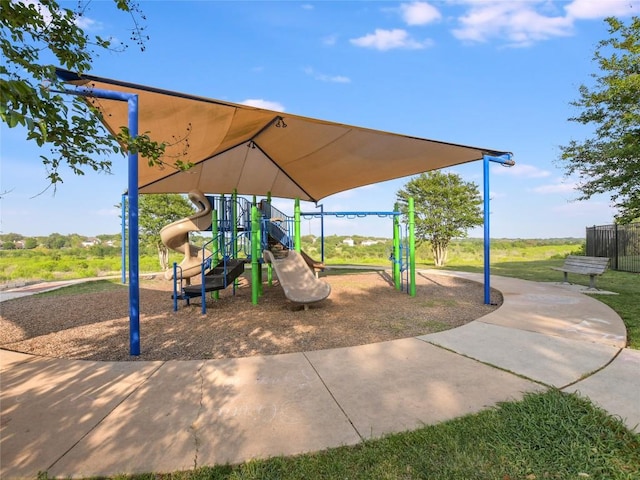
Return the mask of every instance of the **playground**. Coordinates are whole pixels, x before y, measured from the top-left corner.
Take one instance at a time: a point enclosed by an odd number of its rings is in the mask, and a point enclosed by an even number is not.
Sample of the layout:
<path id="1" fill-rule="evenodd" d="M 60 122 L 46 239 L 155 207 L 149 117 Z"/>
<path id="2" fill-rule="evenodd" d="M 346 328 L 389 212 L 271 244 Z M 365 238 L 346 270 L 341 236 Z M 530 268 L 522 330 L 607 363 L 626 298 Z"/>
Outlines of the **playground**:
<path id="1" fill-rule="evenodd" d="M 416 297 L 412 298 L 389 285 L 389 279 L 384 271 L 339 271 L 340 275 L 322 274 L 321 278 L 331 284 L 331 297 L 301 312 L 287 300 L 276 280 L 271 287 L 265 286 L 259 305 L 252 305 L 250 285 L 244 273 L 234 296 L 231 289 L 221 290 L 219 299 L 201 316 L 199 300 L 174 312 L 168 299 L 171 283 L 160 277 L 141 279 L 141 329 L 143 333 L 142 354 L 137 357 L 129 356 L 127 347 L 128 305 L 127 288 L 114 283 L 108 290 L 91 293 L 30 296 L 3 302 L 0 324 L 0 347 L 21 352 L 51 357 L 92 360 L 184 360 L 229 358 L 309 351 L 366 344 L 427 334 L 460 326 L 495 310 L 498 306 L 484 305 L 482 299 L 482 284 L 434 272 L 418 272 Z M 494 301 L 499 304 L 503 298 L 494 290 Z"/>
<path id="2" fill-rule="evenodd" d="M 268 276 L 274 269 L 288 300 L 307 307 L 328 298 L 331 292 L 328 284 L 311 275 L 305 268 L 297 230 L 291 243 L 290 232 L 278 232 L 280 219 L 255 201 L 257 196 L 294 199 L 296 203 L 295 222 L 299 226 L 300 201 L 318 202 L 328 196 L 359 187 L 480 160 L 483 166 L 485 261 L 484 304 L 491 304 L 489 245 L 489 163 L 514 166 L 511 152 L 445 142 L 353 126 L 221 101 L 100 77 L 56 69 L 58 78 L 71 86 L 64 93 L 89 98 L 100 112 L 105 127 L 114 133 L 125 125 L 132 137 L 140 131 L 153 132 L 154 138 L 172 139 L 159 162 L 139 157 L 136 149 L 128 150 L 128 208 L 123 233 L 128 232 L 129 308 L 129 349 L 131 355 L 141 355 L 138 194 L 187 193 L 198 206 L 198 214 L 167 226 L 161 233 L 163 243 L 169 248 L 183 253 L 185 258 L 168 276 L 173 279 L 174 312 L 178 310 L 178 301 L 185 300 L 188 306 L 192 299 L 235 285 L 248 259 L 251 263 L 252 304 L 257 304 L 262 292 L 262 265 L 266 261 Z M 203 196 L 215 194 L 254 197 L 244 227 L 250 246 L 244 261 L 239 256 L 240 217 L 233 215 L 230 227 L 216 231 L 216 218 L 211 219 L 213 237 L 210 245 L 203 246 L 201 256 L 189 242 L 188 231 L 203 230 L 200 219 L 208 218 L 209 208 L 221 213 L 226 211 L 224 200 L 220 211 Z M 416 297 L 415 258 L 415 228 L 413 199 L 408 199 L 407 211 L 406 261 L 403 269 L 399 228 L 394 222 L 394 243 L 392 277 L 396 290 L 402 289 L 401 273 L 406 270 L 409 296 Z M 288 260 L 275 257 L 269 246 L 272 239 L 288 248 Z M 190 277 L 201 271 L 200 290 L 192 288 Z M 201 302 L 202 314 L 206 315 L 206 302 Z"/>
<path id="3" fill-rule="evenodd" d="M 192 168 L 185 172 L 166 168 L 150 168 L 130 150 L 128 198 L 129 286 L 101 282 L 95 292 L 16 298 L 3 302 L 0 341 L 3 371 L 3 477 L 32 478 L 37 471 L 53 477 L 101 477 L 118 472 L 169 472 L 358 444 L 366 440 L 455 418 L 550 387 L 572 392 L 580 390 L 603 403 L 606 409 L 637 426 L 636 388 L 629 380 L 637 369 L 637 356 L 622 351 L 627 340 L 624 324 L 614 311 L 582 294 L 534 282 L 495 277 L 497 290 L 490 289 L 489 254 L 489 161 L 513 166 L 510 153 L 390 134 L 151 89 L 67 72 L 66 78 L 82 86 L 78 94 L 105 99 L 99 108 L 114 129 L 127 123 L 134 136 L 139 128 L 173 139 L 184 125 Z M 392 266 L 387 270 L 321 271 L 315 276 L 300 250 L 299 229 L 278 231 L 284 218 L 256 201 L 257 196 L 294 199 L 316 202 L 339 191 L 482 159 L 485 206 L 485 267 L 483 284 L 479 275 L 415 269 L 412 200 L 408 201 L 408 268 L 403 268 L 395 218 Z M 166 246 L 185 255 L 170 273 L 140 279 L 138 241 L 138 194 L 197 192 L 197 214 L 168 225 L 161 236 Z M 232 212 L 230 225 L 224 225 L 226 206 L 203 196 L 214 193 L 253 196 L 248 223 Z M 189 241 L 189 231 L 204 231 L 211 224 L 212 242 L 196 250 Z M 275 240 L 296 260 L 279 259 L 272 249 Z M 399 287 L 402 272 L 407 271 L 408 296 Z M 117 104 L 127 101 L 127 115 Z M 249 231 L 248 241 L 238 239 Z"/>
<path id="4" fill-rule="evenodd" d="M 352 212 L 354 219 L 369 214 L 377 216 L 394 233 L 389 265 L 376 267 L 328 266 L 313 259 L 300 248 L 300 210 L 296 201 L 293 216 L 278 210 L 266 199 L 252 201 L 235 195 L 206 195 L 194 189 L 188 196 L 197 208 L 193 214 L 166 225 L 160 232 L 161 241 L 170 249 L 180 253 L 181 261 L 163 272 L 144 276 L 140 284 L 140 329 L 144 336 L 141 355 L 128 355 L 126 342 L 130 324 L 127 314 L 129 299 L 126 278 L 120 283 L 101 281 L 84 293 L 73 289 L 36 297 L 17 298 L 3 303 L 3 314 L 0 318 L 0 347 L 20 353 L 77 360 L 112 361 L 144 360 L 153 361 L 221 359 L 297 353 L 372 344 L 440 332 L 464 325 L 493 311 L 502 304 L 502 294 L 493 289 L 490 303 L 483 302 L 485 287 L 482 283 L 432 270 L 409 271 L 411 236 L 402 227 L 398 212 Z M 203 247 L 192 243 L 191 233 L 204 235 Z"/>

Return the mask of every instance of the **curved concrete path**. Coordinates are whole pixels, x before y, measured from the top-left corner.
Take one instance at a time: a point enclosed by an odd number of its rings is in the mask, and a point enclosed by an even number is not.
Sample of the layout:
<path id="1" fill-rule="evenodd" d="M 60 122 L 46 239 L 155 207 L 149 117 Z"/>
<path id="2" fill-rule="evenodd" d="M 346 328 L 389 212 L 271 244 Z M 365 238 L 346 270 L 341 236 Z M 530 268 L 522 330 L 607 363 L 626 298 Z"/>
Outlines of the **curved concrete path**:
<path id="1" fill-rule="evenodd" d="M 150 362 L 96 362 L 43 358 L 0 350 L 1 374 L 0 475 L 3 479 L 34 478 L 38 471 L 47 471 L 50 477 L 108 476 L 120 473 L 166 472 L 225 462 L 238 463 L 252 458 L 293 454 L 358 443 L 365 439 L 436 423 L 487 408 L 499 402 L 520 399 L 524 393 L 555 387 L 582 393 L 638 431 L 640 419 L 640 351 L 625 349 L 626 335 L 622 321 L 614 311 L 597 300 L 556 285 L 493 276 L 491 285 L 504 293 L 504 304 L 497 311 L 459 328 L 419 337 L 354 347 L 274 356 L 219 360 Z M 480 275 L 454 273 L 481 282 Z"/>

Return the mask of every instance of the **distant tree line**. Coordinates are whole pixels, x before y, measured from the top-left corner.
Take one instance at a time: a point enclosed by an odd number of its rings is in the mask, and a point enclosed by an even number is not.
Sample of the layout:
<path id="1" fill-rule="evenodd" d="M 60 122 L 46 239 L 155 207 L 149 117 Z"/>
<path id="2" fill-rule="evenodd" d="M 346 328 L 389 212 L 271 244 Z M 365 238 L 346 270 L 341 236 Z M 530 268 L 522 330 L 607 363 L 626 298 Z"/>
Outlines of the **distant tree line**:
<path id="1" fill-rule="evenodd" d="M 44 248 L 54 250 L 58 249 L 87 248 L 86 243 L 96 238 L 100 242 L 95 245 L 109 246 L 120 251 L 121 243 L 121 234 L 101 234 L 94 237 L 75 234 L 64 235 L 57 233 L 53 233 L 47 236 L 27 236 L 16 233 L 0 234 L 0 248 L 7 250 Z M 325 236 L 324 243 L 325 254 L 338 251 L 345 252 L 356 250 L 369 253 L 384 252 L 392 246 L 392 242 L 390 238 L 355 235 L 343 236 L 345 235 L 333 235 Z M 584 238 L 564 237 L 562 238 L 527 239 L 518 238 L 492 239 L 492 246 L 499 248 L 518 248 L 551 245 L 578 244 L 584 243 Z M 313 235 L 305 235 L 301 238 L 303 250 L 321 252 L 320 238 Z M 479 238 L 460 238 L 452 240 L 459 245 L 468 245 L 471 249 L 484 241 Z M 200 244 L 206 241 L 206 233 L 202 234 L 193 234 L 191 241 L 196 244 Z M 353 246 L 350 245 L 349 239 L 353 241 Z M 156 245 L 148 245 L 154 249 Z"/>
<path id="2" fill-rule="evenodd" d="M 42 248 L 54 250 L 78 248 L 92 248 L 94 247 L 119 249 L 121 245 L 121 239 L 119 234 L 107 235 L 109 234 L 102 234 L 95 237 L 84 236 L 79 234 L 74 234 L 64 235 L 57 233 L 53 233 L 47 236 L 26 236 L 16 233 L 10 233 L 6 234 L 0 234 L 0 249 L 7 250 L 23 249 L 30 250 L 38 248 Z"/>

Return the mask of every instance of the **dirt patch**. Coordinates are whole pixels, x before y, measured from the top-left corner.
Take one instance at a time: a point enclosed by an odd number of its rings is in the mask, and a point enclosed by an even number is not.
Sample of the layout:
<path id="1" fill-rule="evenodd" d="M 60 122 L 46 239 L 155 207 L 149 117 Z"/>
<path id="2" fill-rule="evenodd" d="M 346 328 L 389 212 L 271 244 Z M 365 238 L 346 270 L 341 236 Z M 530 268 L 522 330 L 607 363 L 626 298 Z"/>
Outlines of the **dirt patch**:
<path id="1" fill-rule="evenodd" d="M 275 279 L 271 288 L 265 284 L 258 306 L 251 303 L 251 290 L 245 278 L 241 278 L 239 288 L 221 291 L 219 300 L 207 298 L 207 314 L 202 316 L 200 299 L 193 299 L 188 307 L 182 300 L 176 313 L 172 310 L 171 283 L 161 279 L 141 280 L 140 306 L 141 356 L 129 356 L 129 323 L 128 290 L 126 286 L 101 293 L 23 297 L 0 303 L 0 348 L 38 355 L 64 358 L 107 361 L 217 359 L 298 352 L 359 345 L 427 334 L 460 326 L 495 310 L 503 302 L 500 293 L 492 290 L 492 305 L 484 305 L 483 285 L 468 280 L 447 275 L 418 273 L 415 298 L 394 289 L 387 272 L 380 272 L 327 275 L 324 279 L 331 284 L 332 292 L 329 298 L 304 310 L 289 303 Z"/>

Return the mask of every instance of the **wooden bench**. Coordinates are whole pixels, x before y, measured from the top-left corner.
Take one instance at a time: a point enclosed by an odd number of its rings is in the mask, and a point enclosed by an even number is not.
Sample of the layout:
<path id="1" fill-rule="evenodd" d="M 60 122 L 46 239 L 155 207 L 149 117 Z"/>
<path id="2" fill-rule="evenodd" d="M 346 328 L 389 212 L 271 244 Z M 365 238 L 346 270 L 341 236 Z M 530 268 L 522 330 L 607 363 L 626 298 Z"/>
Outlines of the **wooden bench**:
<path id="1" fill-rule="evenodd" d="M 593 257 L 585 256 L 567 255 L 563 267 L 551 267 L 552 269 L 564 272 L 564 283 L 568 283 L 568 273 L 573 273 L 586 275 L 590 275 L 590 284 L 589 289 L 595 289 L 595 275 L 602 275 L 607 269 L 609 262 L 609 258 L 605 257 Z"/>

